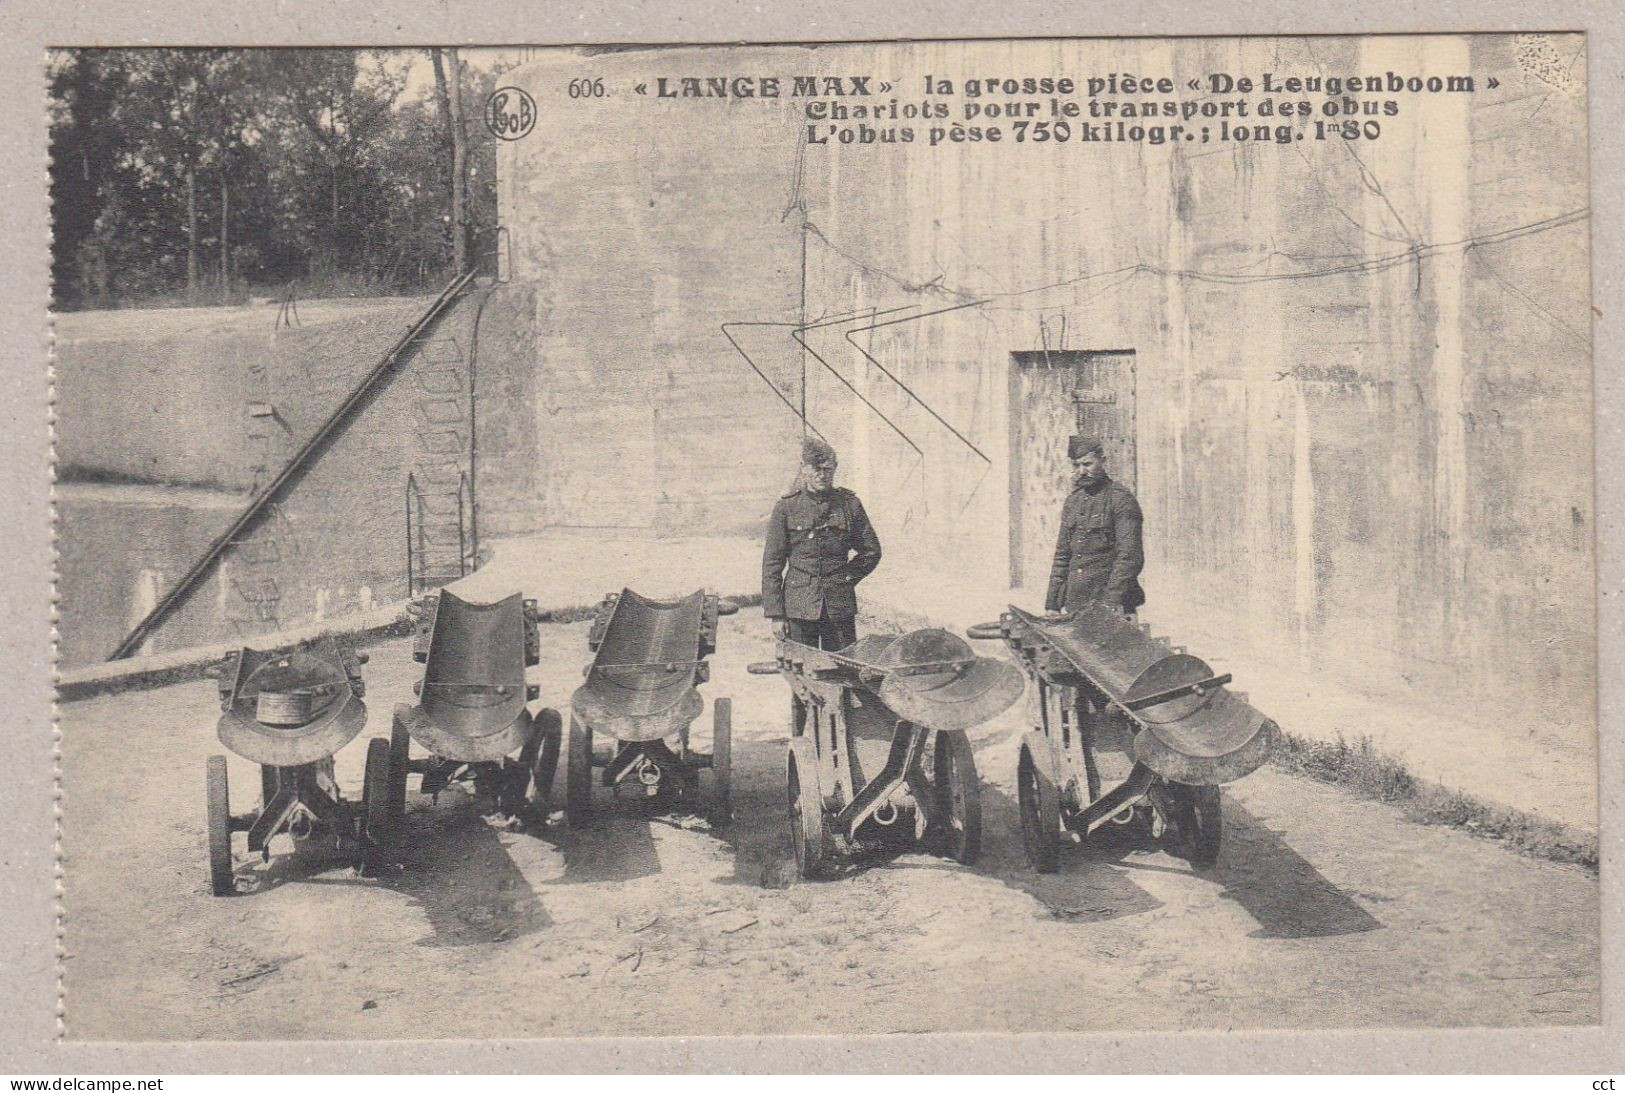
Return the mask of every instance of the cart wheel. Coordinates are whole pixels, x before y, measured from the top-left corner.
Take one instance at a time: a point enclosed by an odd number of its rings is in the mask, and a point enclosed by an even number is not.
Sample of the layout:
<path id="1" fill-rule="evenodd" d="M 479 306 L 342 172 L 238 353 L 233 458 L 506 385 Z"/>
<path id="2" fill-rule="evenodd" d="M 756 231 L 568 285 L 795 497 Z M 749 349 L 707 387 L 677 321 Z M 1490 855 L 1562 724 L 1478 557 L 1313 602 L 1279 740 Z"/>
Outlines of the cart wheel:
<path id="1" fill-rule="evenodd" d="M 410 735 L 405 722 L 397 716 L 393 722 L 389 746 L 389 782 L 388 805 L 390 812 L 397 822 L 403 819 L 405 813 L 410 756 Z"/>
<path id="2" fill-rule="evenodd" d="M 714 780 L 714 793 L 711 818 L 714 824 L 726 824 L 731 818 L 731 699 L 726 697 L 716 698 L 713 704 L 713 718 L 714 722 L 711 766 Z"/>
<path id="3" fill-rule="evenodd" d="M 790 740 L 787 761 L 787 796 L 789 821 L 798 873 L 802 879 L 813 879 L 821 872 L 826 857 L 825 828 L 822 794 L 818 784 L 816 750 L 812 741 L 803 737 Z"/>
<path id="4" fill-rule="evenodd" d="M 1030 863 L 1038 873 L 1053 873 L 1059 868 L 1060 830 L 1059 796 L 1049 759 L 1048 744 L 1040 734 L 1032 733 L 1022 742 L 1018 771 L 1018 792 L 1024 848 Z"/>
<path id="5" fill-rule="evenodd" d="M 570 724 L 569 751 L 567 759 L 566 810 L 567 818 L 572 827 L 585 826 L 591 819 L 592 755 L 592 731 L 572 713 Z"/>
<path id="6" fill-rule="evenodd" d="M 223 755 L 208 756 L 206 764 L 207 830 L 212 895 L 221 896 L 233 894 L 235 889 L 231 844 L 229 801 L 226 760 Z"/>
<path id="7" fill-rule="evenodd" d="M 1192 864 L 1199 867 L 1210 867 L 1216 863 L 1221 849 L 1222 827 L 1221 792 L 1217 785 L 1170 785 L 1175 797 L 1175 809 L 1180 835 Z"/>
<path id="8" fill-rule="evenodd" d="M 532 807 L 545 823 L 551 811 L 552 790 L 562 746 L 562 722 L 558 711 L 545 707 L 536 717 L 541 745 L 532 768 Z"/>
<path id="9" fill-rule="evenodd" d="M 934 784 L 939 814 L 947 819 L 947 847 L 952 858 L 962 864 L 973 864 L 979 856 L 982 836 L 980 790 L 971 744 L 964 733 L 938 731 L 936 740 L 934 768 Z"/>
<path id="10" fill-rule="evenodd" d="M 394 847 L 395 817 L 393 806 L 392 771 L 392 742 L 376 737 L 369 741 L 366 756 L 362 800 L 363 821 L 361 834 L 362 852 L 361 868 L 364 875 L 376 876 L 383 872 L 392 858 Z"/>

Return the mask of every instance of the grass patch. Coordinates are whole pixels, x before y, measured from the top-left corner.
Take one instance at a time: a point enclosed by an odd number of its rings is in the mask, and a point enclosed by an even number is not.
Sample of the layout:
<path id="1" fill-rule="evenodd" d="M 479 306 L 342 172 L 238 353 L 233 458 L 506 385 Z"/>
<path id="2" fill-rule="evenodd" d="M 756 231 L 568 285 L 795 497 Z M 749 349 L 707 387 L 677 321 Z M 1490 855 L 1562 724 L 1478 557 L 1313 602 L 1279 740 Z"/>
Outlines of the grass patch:
<path id="1" fill-rule="evenodd" d="M 1414 822 L 1453 827 L 1479 837 L 1494 840 L 1531 857 L 1580 865 L 1594 872 L 1598 871 L 1598 841 L 1596 836 L 1507 807 L 1487 803 L 1413 775 L 1398 758 L 1378 750 L 1368 737 L 1330 742 L 1314 740 L 1284 732 L 1271 763 L 1290 773 L 1347 788 L 1361 796 L 1397 806 Z"/>

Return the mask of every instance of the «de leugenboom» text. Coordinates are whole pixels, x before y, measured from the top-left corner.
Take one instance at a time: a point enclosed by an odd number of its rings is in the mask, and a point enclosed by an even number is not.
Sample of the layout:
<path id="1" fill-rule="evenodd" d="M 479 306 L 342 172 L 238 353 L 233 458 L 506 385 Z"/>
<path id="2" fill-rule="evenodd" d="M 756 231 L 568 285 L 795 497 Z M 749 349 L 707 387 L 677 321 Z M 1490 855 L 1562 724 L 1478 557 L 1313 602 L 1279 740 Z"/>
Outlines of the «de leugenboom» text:
<path id="1" fill-rule="evenodd" d="M 1214 73 L 1180 83 L 1170 76 L 1144 77 L 1127 73 L 1085 77 L 923 77 L 920 98 L 880 97 L 892 84 L 870 77 L 660 77 L 653 88 L 659 98 L 804 98 L 807 145 L 925 144 L 930 145 L 1148 143 L 1231 141 L 1290 143 L 1303 140 L 1372 140 L 1381 136 L 1383 121 L 1401 114 L 1401 95 L 1472 94 L 1476 83 L 1471 75 L 1419 75 L 1389 71 L 1332 76 L 1265 73 L 1253 77 Z"/>

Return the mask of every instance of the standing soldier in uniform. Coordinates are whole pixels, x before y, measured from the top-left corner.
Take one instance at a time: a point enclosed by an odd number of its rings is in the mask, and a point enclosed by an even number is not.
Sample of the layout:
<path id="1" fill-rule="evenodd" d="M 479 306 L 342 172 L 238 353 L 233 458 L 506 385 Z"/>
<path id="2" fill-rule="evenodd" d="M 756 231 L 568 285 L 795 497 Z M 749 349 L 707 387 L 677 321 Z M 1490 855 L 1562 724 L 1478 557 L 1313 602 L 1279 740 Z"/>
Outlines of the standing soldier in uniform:
<path id="1" fill-rule="evenodd" d="M 763 560 L 763 613 L 772 620 L 774 636 L 827 650 L 842 649 L 856 641 L 856 584 L 875 570 L 881 558 L 881 546 L 860 501 L 850 490 L 833 486 L 837 462 L 834 450 L 820 439 L 803 439 L 798 486 L 776 503 L 768 524 Z"/>
<path id="2" fill-rule="evenodd" d="M 1047 612 L 1073 611 L 1090 602 L 1101 602 L 1118 608 L 1131 617 L 1146 598 L 1137 578 L 1143 566 L 1142 513 L 1132 492 L 1108 477 L 1101 442 L 1093 437 L 1071 436 L 1067 451 L 1075 473 L 1074 488 L 1063 506 L 1060 531 L 1045 606 Z"/>

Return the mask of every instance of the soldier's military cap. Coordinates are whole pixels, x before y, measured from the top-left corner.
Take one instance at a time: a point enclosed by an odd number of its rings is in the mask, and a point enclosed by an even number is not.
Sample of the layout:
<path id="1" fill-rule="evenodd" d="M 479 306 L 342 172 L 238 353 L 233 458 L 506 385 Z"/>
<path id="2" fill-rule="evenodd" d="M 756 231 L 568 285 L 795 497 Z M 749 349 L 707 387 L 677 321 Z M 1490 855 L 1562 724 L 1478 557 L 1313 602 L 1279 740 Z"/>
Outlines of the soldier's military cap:
<path id="1" fill-rule="evenodd" d="M 837 459 L 835 451 L 829 444 L 818 438 L 809 436 L 803 438 L 801 445 L 801 460 L 804 465 L 817 466 L 836 463 Z"/>
<path id="2" fill-rule="evenodd" d="M 1072 460 L 1080 459 L 1092 452 L 1097 452 L 1103 454 L 1103 443 L 1095 436 L 1073 435 L 1069 438 L 1068 449 L 1068 458 Z"/>

